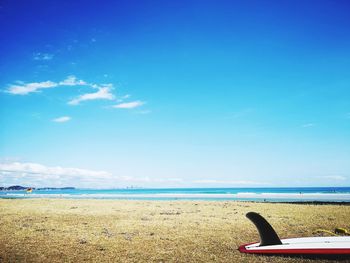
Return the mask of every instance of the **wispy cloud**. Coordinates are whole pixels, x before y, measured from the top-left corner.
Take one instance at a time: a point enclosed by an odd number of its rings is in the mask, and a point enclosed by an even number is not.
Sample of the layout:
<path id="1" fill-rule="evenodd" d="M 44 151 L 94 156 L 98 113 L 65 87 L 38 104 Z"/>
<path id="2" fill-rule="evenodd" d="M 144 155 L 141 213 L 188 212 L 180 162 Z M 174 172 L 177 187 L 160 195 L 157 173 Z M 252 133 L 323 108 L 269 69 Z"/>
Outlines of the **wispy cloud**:
<path id="1" fill-rule="evenodd" d="M 71 120 L 71 117 L 67 116 L 61 116 L 63 117 L 59 117 L 52 120 L 54 122 L 56 122 L 61 123 L 66 122 Z"/>
<path id="2" fill-rule="evenodd" d="M 34 53 L 33 58 L 35 60 L 41 61 L 45 61 L 52 60 L 54 56 L 53 54 L 48 53 L 44 53 L 36 52 L 38 53 Z"/>
<path id="3" fill-rule="evenodd" d="M 26 95 L 33 92 L 37 92 L 42 89 L 45 89 L 57 87 L 57 83 L 50 81 L 46 81 L 44 82 L 40 82 L 26 83 L 28 84 L 23 83 L 23 84 L 12 85 L 5 91 L 7 92 L 16 95 Z"/>
<path id="4" fill-rule="evenodd" d="M 95 185 L 106 180 L 112 180 L 113 178 L 111 173 L 104 171 L 99 171 L 76 168 L 67 168 L 59 166 L 55 166 L 51 167 L 35 163 L 28 163 L 15 162 L 11 163 L 0 163 L 0 183 L 4 185 L 19 184 L 38 187 L 43 186 L 82 186 Z"/>
<path id="5" fill-rule="evenodd" d="M 30 93 L 39 92 L 41 91 L 39 90 L 53 88 L 60 86 L 70 86 L 83 85 L 87 85 L 87 83 L 81 80 L 79 80 L 74 76 L 69 76 L 69 77 L 62 81 L 57 83 L 57 82 L 50 81 L 38 82 L 27 83 L 19 82 L 18 84 L 10 85 L 10 87 L 5 91 L 8 93 L 16 95 L 26 95 Z"/>
<path id="6" fill-rule="evenodd" d="M 144 184 L 161 183 L 180 184 L 184 181 L 180 178 L 154 178 L 146 177 L 118 176 L 106 171 L 100 171 L 77 168 L 70 168 L 58 166 L 48 166 L 36 163 L 15 161 L 11 162 L 4 162 L 0 163 L 0 185 L 9 185 L 18 184 L 26 186 L 42 187 L 49 186 L 62 186 L 89 187 L 105 188 L 133 184 Z"/>
<path id="7" fill-rule="evenodd" d="M 73 105 L 77 105 L 81 102 L 83 101 L 94 100 L 102 100 L 100 99 L 107 100 L 113 100 L 115 97 L 112 93 L 111 91 L 112 87 L 111 85 L 106 85 L 102 87 L 99 87 L 96 85 L 93 86 L 99 90 L 96 92 L 83 94 L 74 99 L 70 100 L 68 103 L 68 104 Z"/>
<path id="8" fill-rule="evenodd" d="M 110 177 L 111 175 L 110 173 L 103 171 L 97 171 L 75 168 L 65 168 L 60 166 L 50 167 L 41 164 L 33 163 L 28 163 L 14 162 L 12 163 L 0 163 L 0 171 L 11 172 L 16 172 L 36 174 L 46 175 L 71 176 L 86 176 L 103 178 L 104 177 Z"/>
<path id="9" fill-rule="evenodd" d="M 301 126 L 304 128 L 310 128 L 315 126 L 315 124 L 313 123 L 306 123 Z"/>
<path id="10" fill-rule="evenodd" d="M 128 102 L 117 104 L 112 106 L 113 108 L 126 109 L 131 109 L 139 107 L 145 104 L 145 102 L 139 101 L 134 101 L 132 102 Z"/>
<path id="11" fill-rule="evenodd" d="M 119 103 L 123 102 L 124 100 L 129 98 L 132 96 L 129 94 L 128 94 L 118 97 L 116 101 Z"/>
<path id="12" fill-rule="evenodd" d="M 83 80 L 79 79 L 73 75 L 72 75 L 61 81 L 57 82 L 50 81 L 38 82 L 27 83 L 21 82 L 11 85 L 4 91 L 14 95 L 27 95 L 33 93 L 41 92 L 41 90 L 46 89 L 55 88 L 61 86 L 84 86 L 91 89 L 91 88 L 96 91 L 92 92 L 87 92 L 77 96 L 68 101 L 68 105 L 77 105 L 84 101 L 101 100 L 115 100 L 116 104 L 112 106 L 113 108 L 126 109 L 131 109 L 138 108 L 146 103 L 140 100 L 128 102 L 123 102 L 130 97 L 129 93 L 116 99 L 116 97 L 113 93 L 113 89 L 114 89 L 112 84 L 96 84 L 87 82 Z M 143 114 L 149 113 L 149 111 L 144 111 Z"/>
<path id="13" fill-rule="evenodd" d="M 145 177 L 138 177 L 124 176 L 120 176 L 119 179 L 126 182 L 135 183 L 182 183 L 184 182 L 182 178 L 151 178 L 147 176 Z"/>
<path id="14" fill-rule="evenodd" d="M 329 175 L 325 176 L 321 176 L 317 178 L 323 179 L 335 181 L 343 181 L 347 180 L 347 177 L 340 175 Z"/>
<path id="15" fill-rule="evenodd" d="M 59 81 L 59 85 L 65 86 L 69 86 L 84 85 L 88 85 L 88 83 L 82 80 L 78 80 L 74 75 L 70 76 L 69 76 L 64 80 L 60 82 Z"/>
<path id="16" fill-rule="evenodd" d="M 215 184 L 226 185 L 265 185 L 268 183 L 256 182 L 258 181 L 240 180 L 222 180 L 208 179 L 204 179 L 202 180 L 198 180 L 192 181 L 193 183 L 202 184 L 212 184 L 217 185 Z"/>
<path id="17" fill-rule="evenodd" d="M 141 110 L 136 112 L 138 113 L 136 114 L 143 114 L 141 115 L 149 114 L 153 111 L 150 110 Z"/>

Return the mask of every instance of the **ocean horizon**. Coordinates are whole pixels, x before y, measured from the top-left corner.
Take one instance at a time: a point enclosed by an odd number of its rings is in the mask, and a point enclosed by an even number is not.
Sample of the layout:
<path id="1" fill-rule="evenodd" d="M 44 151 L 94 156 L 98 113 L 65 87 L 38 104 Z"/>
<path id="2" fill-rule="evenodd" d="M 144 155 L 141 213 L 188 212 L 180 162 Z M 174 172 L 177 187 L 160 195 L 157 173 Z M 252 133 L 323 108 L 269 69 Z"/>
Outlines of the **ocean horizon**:
<path id="1" fill-rule="evenodd" d="M 109 199 L 144 200 L 225 200 L 248 201 L 285 202 L 350 202 L 350 187 L 279 187 L 269 188 L 265 187 L 259 188 L 252 188 L 162 188 L 110 189 L 65 189 L 33 190 L 30 194 L 23 190 L 10 190 L 0 191 L 0 198 L 54 198 L 77 199 Z"/>

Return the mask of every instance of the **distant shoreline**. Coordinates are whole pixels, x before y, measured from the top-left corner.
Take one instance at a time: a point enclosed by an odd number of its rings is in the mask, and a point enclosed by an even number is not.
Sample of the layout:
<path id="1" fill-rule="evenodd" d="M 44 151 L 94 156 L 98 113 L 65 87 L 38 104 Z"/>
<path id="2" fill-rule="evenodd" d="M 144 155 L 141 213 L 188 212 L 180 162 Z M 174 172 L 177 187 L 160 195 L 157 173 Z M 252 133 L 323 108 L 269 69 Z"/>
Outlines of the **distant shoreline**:
<path id="1" fill-rule="evenodd" d="M 318 206 L 327 205 L 346 206 L 350 206 L 350 201 L 337 201 L 339 202 L 333 201 L 277 201 L 265 200 L 267 201 L 261 200 L 247 200 L 225 199 L 143 199 L 117 198 L 119 199 L 107 198 L 104 199 L 100 198 L 64 198 L 60 197 L 50 198 L 44 198 L 46 197 L 38 198 L 14 197 L 8 196 L 10 197 L 0 197 L 0 200 L 50 200 L 61 201 L 66 200 L 89 201 L 104 201 L 139 202 L 139 201 L 146 202 L 202 202 L 200 203 L 206 202 L 221 203 L 230 202 L 258 204 L 275 204 L 308 205 L 313 205 Z"/>
<path id="2" fill-rule="evenodd" d="M 77 188 L 73 187 L 36 187 L 28 187 L 17 185 L 13 185 L 15 186 L 4 187 L 0 187 L 0 191 L 24 191 L 29 189 L 42 191 L 43 190 L 74 190 Z"/>
<path id="3" fill-rule="evenodd" d="M 47 198 L 50 199 L 97 199 L 132 200 L 207 200 L 226 201 L 231 200 L 242 201 L 269 202 L 274 203 L 278 202 L 295 203 L 314 203 L 318 204 L 327 203 L 343 203 L 350 202 L 350 187 L 344 187 L 342 188 L 205 188 L 207 189 L 199 188 L 155 189 L 110 189 L 106 190 L 98 189 L 53 188 L 37 189 L 31 189 L 29 192 L 28 189 L 0 191 L 0 198 L 39 199 Z"/>

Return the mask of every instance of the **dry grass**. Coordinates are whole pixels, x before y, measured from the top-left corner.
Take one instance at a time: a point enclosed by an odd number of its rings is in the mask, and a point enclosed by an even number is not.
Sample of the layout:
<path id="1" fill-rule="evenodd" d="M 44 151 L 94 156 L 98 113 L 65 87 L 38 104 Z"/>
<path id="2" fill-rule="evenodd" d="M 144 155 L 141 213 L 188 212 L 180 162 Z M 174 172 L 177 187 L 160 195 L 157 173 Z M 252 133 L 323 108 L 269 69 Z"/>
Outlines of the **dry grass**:
<path id="1" fill-rule="evenodd" d="M 269 220 L 281 237 L 306 236 L 315 236 L 315 229 L 322 228 L 332 230 L 336 227 L 350 228 L 350 206 L 326 205 L 302 205 L 212 201 L 129 201 L 107 200 L 65 200 L 53 199 L 9 200 L 1 199 L 0 204 L 0 262 L 164 262 L 322 262 L 318 260 L 310 260 L 298 258 L 267 257 L 242 254 L 236 250 L 239 245 L 259 240 L 258 235 L 253 225 L 244 216 L 249 211 L 259 212 Z"/>

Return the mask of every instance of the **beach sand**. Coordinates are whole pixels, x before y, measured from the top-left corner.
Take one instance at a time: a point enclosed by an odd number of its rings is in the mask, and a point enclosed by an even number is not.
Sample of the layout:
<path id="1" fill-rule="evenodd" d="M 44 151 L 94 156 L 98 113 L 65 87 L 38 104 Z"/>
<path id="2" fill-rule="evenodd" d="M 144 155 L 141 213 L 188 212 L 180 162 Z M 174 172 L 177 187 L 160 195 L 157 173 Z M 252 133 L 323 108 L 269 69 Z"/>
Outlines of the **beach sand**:
<path id="1" fill-rule="evenodd" d="M 337 227 L 350 228 L 350 206 L 332 205 L 279 204 L 227 201 L 149 201 L 42 199 L 0 199 L 0 262 L 324 262 L 328 260 L 316 260 L 297 258 L 269 257 L 241 254 L 237 249 L 239 245 L 260 240 L 254 226 L 244 215 L 250 211 L 259 212 L 269 220 L 281 238 L 308 236 L 319 236 L 316 230 L 320 228 L 332 231 Z"/>

